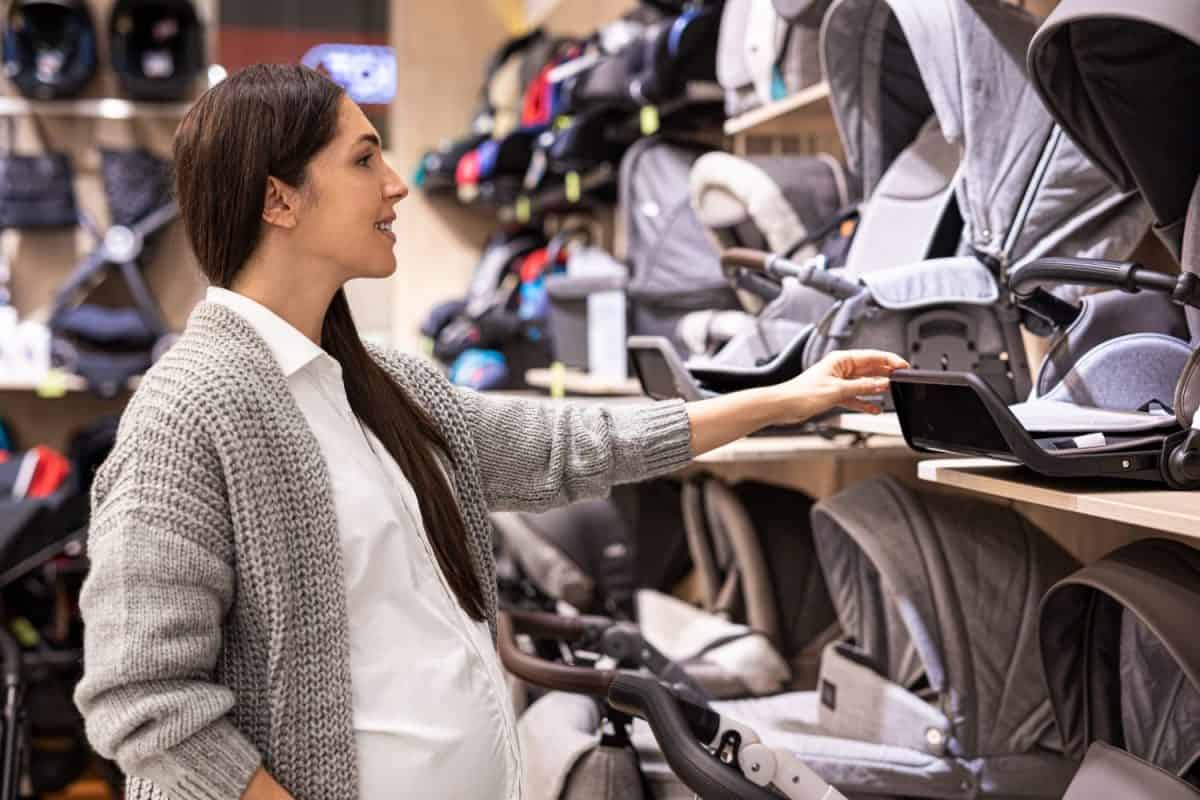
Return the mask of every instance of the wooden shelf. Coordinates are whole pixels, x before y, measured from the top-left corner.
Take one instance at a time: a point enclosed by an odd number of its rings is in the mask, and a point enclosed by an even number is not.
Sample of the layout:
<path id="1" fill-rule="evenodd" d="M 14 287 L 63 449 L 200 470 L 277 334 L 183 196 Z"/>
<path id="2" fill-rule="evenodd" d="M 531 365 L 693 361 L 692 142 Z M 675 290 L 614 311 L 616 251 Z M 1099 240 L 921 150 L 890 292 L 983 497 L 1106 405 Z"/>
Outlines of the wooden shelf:
<path id="1" fill-rule="evenodd" d="M 623 381 L 613 381 L 601 379 L 584 372 L 572 369 L 563 369 L 562 374 L 562 389 L 566 394 L 581 395 L 595 397 L 612 397 L 639 396 L 643 394 L 640 383 L 635 379 L 627 379 Z M 555 380 L 554 376 L 555 370 L 551 368 L 536 368 L 525 371 L 525 380 L 533 388 L 548 391 L 553 389 Z"/>
<path id="2" fill-rule="evenodd" d="M 732 136 L 747 132 L 754 128 L 790 114 L 802 112 L 807 113 L 828 111 L 829 87 L 826 82 L 822 81 L 783 99 L 752 110 L 726 121 L 724 125 L 725 135 Z"/>
<path id="3" fill-rule="evenodd" d="M 880 459 L 910 457 L 914 459 L 921 457 L 906 446 L 904 442 L 893 437 L 872 437 L 863 441 L 851 434 L 840 434 L 831 438 L 808 434 L 791 436 L 754 436 L 741 439 L 699 456 L 695 463 L 706 464 L 722 464 L 740 462 L 777 462 L 816 459 Z"/>
<path id="4" fill-rule="evenodd" d="M 118 120 L 145 117 L 177 118 L 183 116 L 190 107 L 191 103 L 159 103 L 135 102 L 120 98 L 83 98 L 67 100 L 32 101 L 18 97 L 0 97 L 0 116 L 35 115 L 57 117 L 74 117 Z"/>
<path id="5" fill-rule="evenodd" d="M 89 391 L 86 380 L 78 375 L 66 374 L 61 377 L 61 383 L 57 382 L 0 379 L 0 392 L 25 392 L 36 393 L 40 396 L 52 398 L 58 395 L 58 388 L 67 393 L 84 392 Z M 136 390 L 140 378 L 134 377 L 128 381 L 126 391 Z"/>
<path id="6" fill-rule="evenodd" d="M 846 413 L 834 418 L 831 422 L 831 427 L 846 431 L 900 438 L 903 445 L 901 425 L 895 412 L 876 415 L 860 413 Z"/>
<path id="7" fill-rule="evenodd" d="M 1141 488 L 1129 482 L 1101 482 L 1090 480 L 1067 481 L 1043 477 L 1021 466 L 992 459 L 974 458 L 970 459 L 938 459 L 922 461 L 918 467 L 918 476 L 924 480 L 969 491 L 1144 527 L 1200 539 L 1200 492 L 1181 492 L 1155 488 Z"/>

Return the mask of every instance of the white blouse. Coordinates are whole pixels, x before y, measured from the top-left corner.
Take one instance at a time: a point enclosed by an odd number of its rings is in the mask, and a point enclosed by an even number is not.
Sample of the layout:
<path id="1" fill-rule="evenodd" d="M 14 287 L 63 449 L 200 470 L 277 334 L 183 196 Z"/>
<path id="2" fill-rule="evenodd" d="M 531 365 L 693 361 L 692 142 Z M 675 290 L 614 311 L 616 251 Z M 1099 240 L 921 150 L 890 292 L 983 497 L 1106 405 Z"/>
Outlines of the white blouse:
<path id="1" fill-rule="evenodd" d="M 398 800 L 402 798 L 446 798 L 512 800 L 521 796 L 519 758 L 514 716 L 499 661 L 486 623 L 472 621 L 459 606 L 438 566 L 427 538 L 415 492 L 390 454 L 350 410 L 338 362 L 283 319 L 255 301 L 232 291 L 211 287 L 205 299 L 225 306 L 243 316 L 264 340 L 285 375 L 294 398 L 318 442 L 328 468 L 342 547 L 350 634 L 354 724 L 362 800 Z"/>

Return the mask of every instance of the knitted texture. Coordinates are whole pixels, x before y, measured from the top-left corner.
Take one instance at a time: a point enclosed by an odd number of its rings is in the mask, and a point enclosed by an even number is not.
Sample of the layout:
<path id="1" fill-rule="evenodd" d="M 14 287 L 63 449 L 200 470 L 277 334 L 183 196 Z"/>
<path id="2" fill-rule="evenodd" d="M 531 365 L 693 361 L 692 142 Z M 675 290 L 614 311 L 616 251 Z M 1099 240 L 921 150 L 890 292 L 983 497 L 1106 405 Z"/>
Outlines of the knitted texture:
<path id="1" fill-rule="evenodd" d="M 296 798 L 357 800 L 358 784 L 353 734 L 348 631 L 340 543 L 326 463 L 269 350 L 247 322 L 223 306 L 201 303 L 179 341 L 146 375 L 122 418 L 115 449 L 95 477 L 88 545 L 92 566 L 80 598 L 85 622 L 85 674 L 75 693 L 92 745 L 129 774 L 127 798 L 238 799 L 260 763 Z M 681 401 L 612 408 L 556 405 L 458 390 L 422 359 L 372 349 L 372 355 L 435 421 L 449 444 L 447 470 L 467 529 L 470 557 L 485 589 L 489 624 L 495 632 L 496 596 L 489 509 L 539 510 L 604 493 L 614 484 L 678 470 L 692 457 L 688 417 Z"/>

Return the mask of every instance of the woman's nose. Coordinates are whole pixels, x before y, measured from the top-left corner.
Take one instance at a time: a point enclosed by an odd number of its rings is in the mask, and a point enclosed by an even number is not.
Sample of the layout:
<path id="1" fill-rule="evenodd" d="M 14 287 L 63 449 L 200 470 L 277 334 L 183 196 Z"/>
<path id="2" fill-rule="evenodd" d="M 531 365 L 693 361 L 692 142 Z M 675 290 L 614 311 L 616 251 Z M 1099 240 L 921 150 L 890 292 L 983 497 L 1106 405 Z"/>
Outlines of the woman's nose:
<path id="1" fill-rule="evenodd" d="M 387 183 L 385 185 L 385 196 L 394 202 L 401 200 L 408 196 L 409 192 L 409 188 L 405 181 L 394 171 L 389 168 L 389 174 Z"/>

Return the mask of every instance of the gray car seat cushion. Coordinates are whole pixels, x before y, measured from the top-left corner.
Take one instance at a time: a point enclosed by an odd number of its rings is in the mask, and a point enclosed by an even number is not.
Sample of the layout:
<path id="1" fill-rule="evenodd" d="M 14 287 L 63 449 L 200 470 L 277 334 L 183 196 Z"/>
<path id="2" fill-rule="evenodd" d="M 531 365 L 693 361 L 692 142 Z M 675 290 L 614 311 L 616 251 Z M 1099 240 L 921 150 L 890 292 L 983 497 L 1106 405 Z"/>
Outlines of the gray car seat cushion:
<path id="1" fill-rule="evenodd" d="M 1105 431 L 1131 433 L 1173 427 L 1177 422 L 1170 413 L 1139 412 L 1155 401 L 1165 407 L 1172 402 L 1176 386 L 1191 353 L 1189 347 L 1180 340 L 1161 334 L 1132 334 L 1114 339 L 1087 352 L 1056 386 L 1039 399 L 1010 407 L 1026 429 L 1032 432 L 1074 432 Z"/>
<path id="2" fill-rule="evenodd" d="M 1062 800 L 1090 800 L 1107 797 L 1129 800 L 1197 800 L 1200 795 L 1195 789 L 1167 772 L 1132 755 L 1102 742 L 1092 744 L 1078 772 L 1068 788 Z"/>

